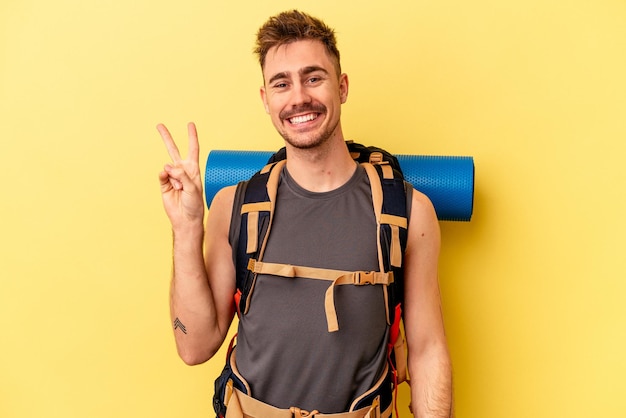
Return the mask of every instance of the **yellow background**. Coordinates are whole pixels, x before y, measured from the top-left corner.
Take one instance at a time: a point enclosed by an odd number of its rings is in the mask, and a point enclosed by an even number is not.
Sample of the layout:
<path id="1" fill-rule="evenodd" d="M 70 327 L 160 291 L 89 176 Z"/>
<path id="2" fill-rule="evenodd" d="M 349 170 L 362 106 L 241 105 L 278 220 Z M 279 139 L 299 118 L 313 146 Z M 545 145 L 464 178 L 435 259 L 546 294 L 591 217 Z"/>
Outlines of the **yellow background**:
<path id="1" fill-rule="evenodd" d="M 210 149 L 275 149 L 282 145 L 259 101 L 260 71 L 252 53 L 255 29 L 270 15 L 295 6 L 321 17 L 337 29 L 344 70 L 350 75 L 350 97 L 344 108 L 344 130 L 349 138 L 405 154 L 472 155 L 476 165 L 475 215 L 470 223 L 442 222 L 443 246 L 440 276 L 447 330 L 454 367 L 456 405 L 458 418 L 613 417 L 626 415 L 626 270 L 624 250 L 626 199 L 626 2 L 619 0 L 400 1 L 232 2 L 140 0 L 3 0 L 0 4 L 0 122 L 2 197 L 0 209 L 0 416 L 4 418 L 201 417 L 211 416 L 212 381 L 224 363 L 222 353 L 205 365 L 187 368 L 176 356 L 167 310 L 171 237 L 158 190 L 157 173 L 168 158 L 154 125 L 164 121 L 181 143 L 186 144 L 186 121 L 196 121 L 201 138 L 203 160 Z"/>

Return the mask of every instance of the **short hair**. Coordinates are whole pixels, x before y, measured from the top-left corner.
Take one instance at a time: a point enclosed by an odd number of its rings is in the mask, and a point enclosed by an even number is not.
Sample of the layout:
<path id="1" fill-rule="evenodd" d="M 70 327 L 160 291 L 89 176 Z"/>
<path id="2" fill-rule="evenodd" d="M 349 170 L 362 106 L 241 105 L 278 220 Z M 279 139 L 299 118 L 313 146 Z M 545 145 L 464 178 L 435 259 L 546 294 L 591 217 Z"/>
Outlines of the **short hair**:
<path id="1" fill-rule="evenodd" d="M 266 56 L 269 50 L 274 47 L 277 47 L 302 40 L 315 40 L 321 42 L 325 47 L 327 52 L 335 64 L 335 68 L 337 72 L 337 76 L 341 75 L 340 54 L 336 44 L 336 39 L 334 30 L 328 26 L 321 20 L 304 13 L 297 10 L 293 10 L 281 13 L 268 19 L 257 32 L 257 38 L 254 53 L 258 55 L 259 62 L 262 69 L 264 68 Z"/>

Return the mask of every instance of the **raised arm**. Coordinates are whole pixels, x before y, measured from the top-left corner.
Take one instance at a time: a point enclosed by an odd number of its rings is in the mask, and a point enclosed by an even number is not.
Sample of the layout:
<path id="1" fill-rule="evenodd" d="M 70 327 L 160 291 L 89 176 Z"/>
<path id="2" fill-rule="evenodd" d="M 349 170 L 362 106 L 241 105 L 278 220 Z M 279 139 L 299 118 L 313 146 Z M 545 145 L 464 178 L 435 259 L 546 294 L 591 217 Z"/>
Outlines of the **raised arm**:
<path id="1" fill-rule="evenodd" d="M 408 352 L 408 366 L 411 383 L 411 403 L 414 416 L 421 418 L 448 418 L 453 417 L 451 365 L 443 323 L 438 280 L 438 262 L 440 247 L 440 233 L 438 221 L 432 204 L 426 196 L 414 190 L 405 261 L 405 313 L 404 318 Z"/>
<path id="2" fill-rule="evenodd" d="M 224 189 L 215 196 L 207 217 L 205 233 L 203 190 L 199 167 L 199 146 L 195 125 L 188 124 L 189 156 L 184 160 L 165 125 L 156 126 L 172 160 L 159 175 L 163 204 L 172 225 L 173 235 L 173 270 L 170 291 L 170 312 L 178 353 L 186 364 L 199 364 L 211 358 L 223 343 L 234 314 L 233 297 L 235 288 L 234 269 L 228 235 L 234 192 L 234 187 Z"/>

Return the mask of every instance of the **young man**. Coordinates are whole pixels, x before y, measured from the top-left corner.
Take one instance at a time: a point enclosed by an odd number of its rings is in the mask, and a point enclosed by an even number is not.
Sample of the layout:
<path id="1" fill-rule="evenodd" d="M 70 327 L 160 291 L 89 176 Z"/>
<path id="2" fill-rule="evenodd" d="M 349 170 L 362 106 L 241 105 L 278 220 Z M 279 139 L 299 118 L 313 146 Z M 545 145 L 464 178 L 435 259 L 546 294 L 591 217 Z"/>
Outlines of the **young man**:
<path id="1" fill-rule="evenodd" d="M 347 149 L 341 125 L 341 107 L 348 97 L 348 76 L 342 73 L 334 32 L 321 21 L 295 10 L 270 18 L 258 32 L 257 49 L 265 83 L 260 91 L 262 102 L 276 129 L 284 139 L 288 157 L 280 176 L 275 213 L 263 261 L 346 271 L 377 271 L 379 264 L 370 183 L 363 167 L 356 164 Z M 329 282 L 301 277 L 287 279 L 269 274 L 258 274 L 247 313 L 240 317 L 235 365 L 251 391 L 252 401 L 299 416 L 347 412 L 357 397 L 372 389 L 386 374 L 388 329 L 383 286 L 336 286 L 334 301 L 342 328 L 336 332 L 328 332 L 323 301 Z M 235 312 L 233 297 L 236 291 L 233 241 L 237 239 L 231 229 L 236 191 L 235 186 L 225 188 L 215 196 L 204 226 L 204 208 L 196 126 L 188 124 L 189 156 L 183 159 L 165 126 L 157 126 L 173 161 L 159 175 L 164 206 L 174 231 L 174 267 L 171 285 L 171 315 L 178 352 L 187 365 L 208 361 L 223 343 Z M 407 245 L 404 255 L 404 314 L 413 412 L 419 417 L 450 417 L 452 413 L 451 370 L 441 311 L 437 272 L 440 241 L 438 222 L 432 205 L 425 195 L 413 190 L 411 195 Z M 247 401 L 237 405 L 246 415 Z M 377 412 L 389 417 L 390 407 Z"/>

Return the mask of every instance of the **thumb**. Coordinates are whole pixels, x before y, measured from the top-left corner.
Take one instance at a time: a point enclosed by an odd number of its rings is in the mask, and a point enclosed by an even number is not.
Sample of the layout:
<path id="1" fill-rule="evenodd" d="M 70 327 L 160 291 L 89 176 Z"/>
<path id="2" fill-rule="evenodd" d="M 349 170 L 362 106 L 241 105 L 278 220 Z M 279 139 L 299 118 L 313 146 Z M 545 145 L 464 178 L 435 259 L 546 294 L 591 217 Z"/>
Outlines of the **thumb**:
<path id="1" fill-rule="evenodd" d="M 174 166 L 167 164 L 164 169 L 164 177 L 161 178 L 162 185 L 167 182 L 176 190 L 185 190 L 189 191 L 195 188 L 195 185 L 187 173 L 182 167 Z"/>

